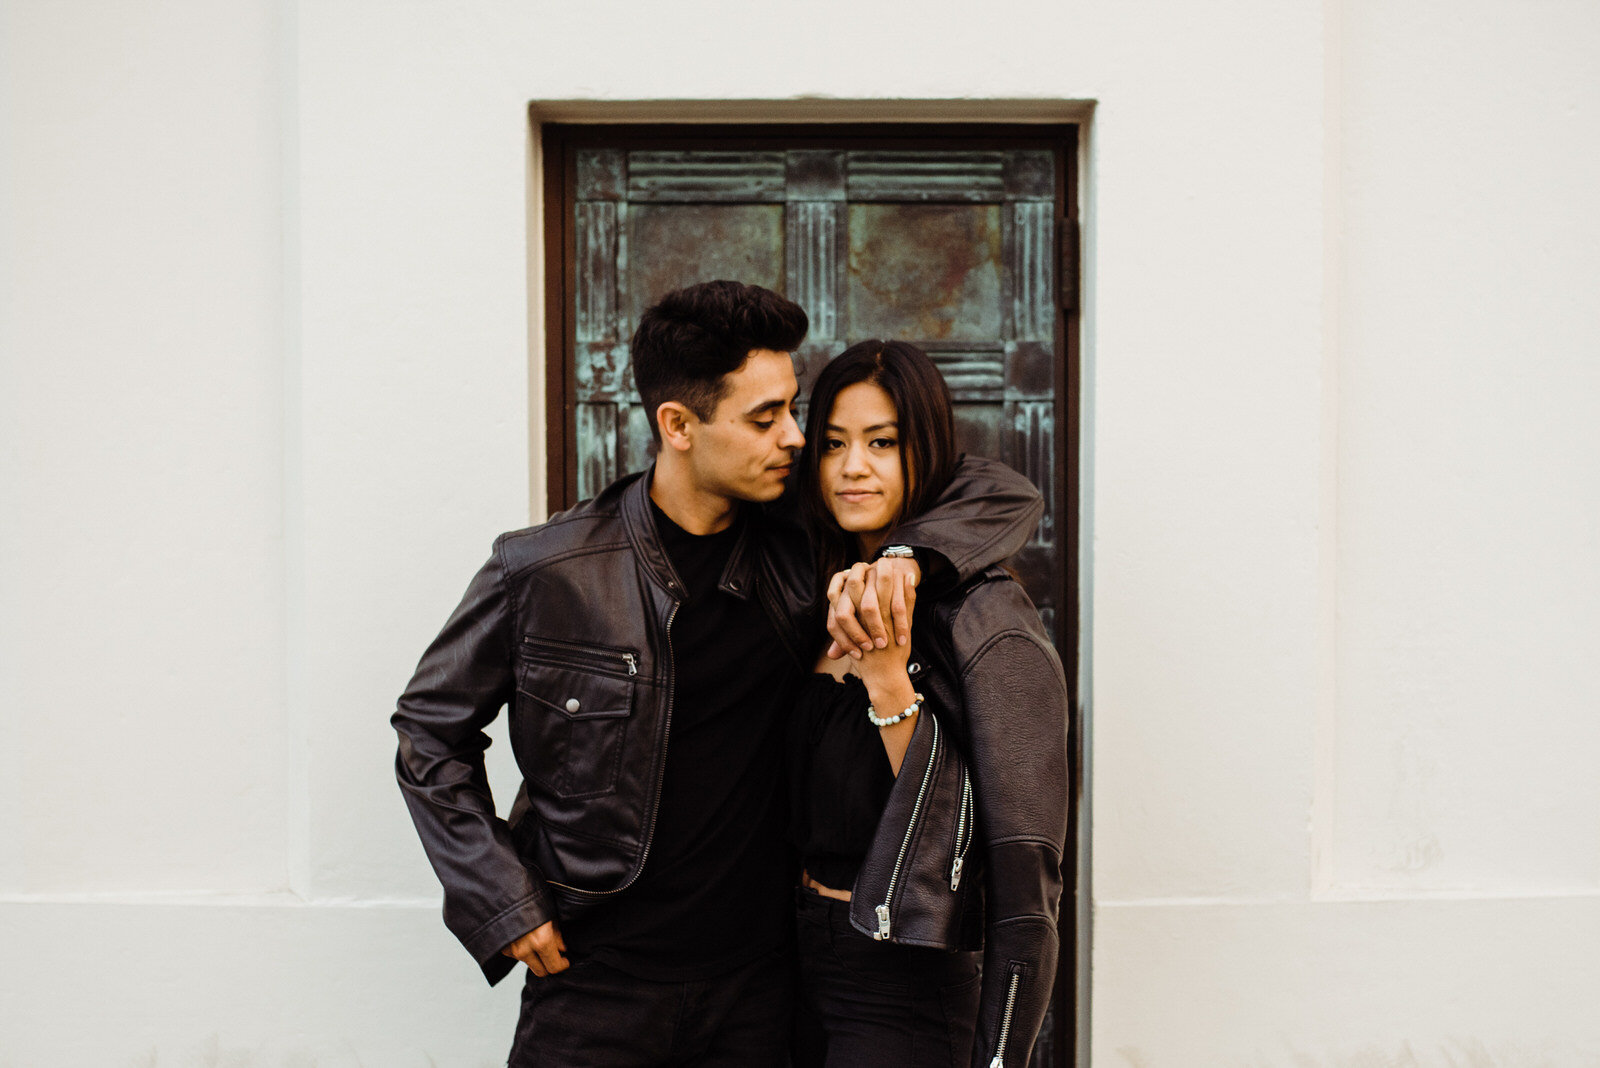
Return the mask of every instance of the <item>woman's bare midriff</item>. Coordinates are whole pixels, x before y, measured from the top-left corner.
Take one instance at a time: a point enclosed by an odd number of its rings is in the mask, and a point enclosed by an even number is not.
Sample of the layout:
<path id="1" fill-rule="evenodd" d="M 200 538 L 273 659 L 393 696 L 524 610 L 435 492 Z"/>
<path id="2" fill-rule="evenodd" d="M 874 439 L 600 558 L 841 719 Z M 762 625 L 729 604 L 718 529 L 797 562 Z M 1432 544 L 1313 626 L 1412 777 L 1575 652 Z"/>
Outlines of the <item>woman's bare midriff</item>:
<path id="1" fill-rule="evenodd" d="M 852 896 L 850 891 L 831 888 L 824 885 L 811 878 L 807 872 L 802 871 L 800 881 L 802 886 L 815 892 L 821 896 L 842 901 L 850 901 Z"/>

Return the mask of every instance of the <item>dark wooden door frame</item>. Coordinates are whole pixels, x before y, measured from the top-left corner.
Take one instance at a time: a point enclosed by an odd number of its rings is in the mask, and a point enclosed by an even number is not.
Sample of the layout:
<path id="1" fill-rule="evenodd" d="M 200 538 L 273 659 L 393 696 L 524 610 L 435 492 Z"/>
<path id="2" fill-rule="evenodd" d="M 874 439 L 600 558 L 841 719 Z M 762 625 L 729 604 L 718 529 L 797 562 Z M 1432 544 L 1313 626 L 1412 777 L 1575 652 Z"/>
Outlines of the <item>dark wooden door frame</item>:
<path id="1" fill-rule="evenodd" d="M 575 363 L 576 327 L 569 303 L 575 287 L 576 235 L 572 224 L 576 183 L 576 149 L 626 140 L 631 148 L 722 149 L 734 144 L 744 149 L 879 148 L 889 140 L 899 149 L 924 150 L 1048 147 L 1058 152 L 1057 199 L 1063 214 L 1058 233 L 1061 299 L 1056 318 L 1056 346 L 1064 361 L 1056 415 L 1056 473 L 1064 488 L 1064 572 L 1057 602 L 1063 611 L 1061 654 L 1068 681 L 1076 685 L 1080 644 L 1080 580 L 1081 288 L 1078 146 L 1082 128 L 1076 123 L 1031 124 L 982 122 L 835 124 L 712 124 L 696 123 L 592 124 L 540 123 L 532 107 L 528 116 L 543 151 L 544 275 L 547 505 L 551 514 L 576 503 L 577 461 L 575 442 Z M 1079 984 L 1080 949 L 1086 954 L 1089 930 L 1080 928 L 1090 913 L 1077 903 L 1089 890 L 1086 878 L 1080 879 L 1080 821 L 1085 804 L 1082 699 L 1074 692 L 1071 763 L 1075 791 L 1069 807 L 1068 852 L 1062 867 L 1066 890 L 1061 919 L 1063 951 L 1055 988 L 1055 1066 L 1071 1064 L 1079 1041 L 1078 1028 L 1087 1022 L 1086 1004 L 1074 1004 Z"/>

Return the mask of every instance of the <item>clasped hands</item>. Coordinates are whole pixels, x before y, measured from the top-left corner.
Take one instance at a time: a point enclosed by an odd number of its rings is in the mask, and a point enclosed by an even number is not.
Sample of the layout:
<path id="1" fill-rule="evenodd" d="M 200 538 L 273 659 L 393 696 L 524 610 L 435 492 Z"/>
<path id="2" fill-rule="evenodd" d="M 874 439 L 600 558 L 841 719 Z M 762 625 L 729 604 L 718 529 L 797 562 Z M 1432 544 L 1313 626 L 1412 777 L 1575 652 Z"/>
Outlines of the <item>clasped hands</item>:
<path id="1" fill-rule="evenodd" d="M 835 659 L 848 655 L 859 662 L 866 653 L 887 649 L 892 642 L 898 648 L 889 659 L 903 662 L 909 651 L 912 616 L 921 570 L 913 558 L 884 557 L 870 564 L 862 562 L 833 576 L 829 583 L 826 628 L 832 641 L 826 655 Z M 564 940 L 555 921 L 550 921 L 516 939 L 500 952 L 524 963 L 536 976 L 541 978 L 564 971 L 569 967 Z"/>
<path id="2" fill-rule="evenodd" d="M 913 557 L 883 557 L 871 563 L 860 563 L 833 576 L 826 591 L 829 605 L 826 617 L 826 628 L 832 641 L 826 655 L 834 660 L 846 654 L 859 661 L 865 653 L 886 648 L 891 644 L 909 646 L 916 588 L 922 572 Z"/>

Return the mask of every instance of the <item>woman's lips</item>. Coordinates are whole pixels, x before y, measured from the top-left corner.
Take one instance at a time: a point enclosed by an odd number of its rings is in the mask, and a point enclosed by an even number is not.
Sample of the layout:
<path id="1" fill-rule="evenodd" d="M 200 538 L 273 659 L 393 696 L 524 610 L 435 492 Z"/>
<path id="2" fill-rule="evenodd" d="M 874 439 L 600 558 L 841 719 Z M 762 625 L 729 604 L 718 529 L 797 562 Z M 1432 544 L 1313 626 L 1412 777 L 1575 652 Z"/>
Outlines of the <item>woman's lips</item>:
<path id="1" fill-rule="evenodd" d="M 841 491 L 836 493 L 837 497 L 849 503 L 862 503 L 880 495 L 877 491 L 854 490 L 850 491 Z"/>

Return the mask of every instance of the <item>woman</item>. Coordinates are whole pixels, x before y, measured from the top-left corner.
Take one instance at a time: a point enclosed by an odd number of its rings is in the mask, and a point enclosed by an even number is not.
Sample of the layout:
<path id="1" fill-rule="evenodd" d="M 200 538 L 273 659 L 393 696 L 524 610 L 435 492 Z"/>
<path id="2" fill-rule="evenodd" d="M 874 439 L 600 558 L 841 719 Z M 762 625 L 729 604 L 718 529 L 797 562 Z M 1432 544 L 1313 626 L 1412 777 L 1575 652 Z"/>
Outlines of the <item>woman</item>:
<path id="1" fill-rule="evenodd" d="M 952 590 L 925 589 L 914 609 L 912 641 L 835 662 L 823 656 L 799 695 L 790 731 L 793 832 L 804 866 L 797 898 L 801 986 L 797 1065 L 1025 1065 L 1047 1005 L 1058 958 L 1056 923 L 1067 806 L 1066 689 L 1060 664 L 1025 593 L 1005 571 L 994 567 Z M 937 369 L 922 351 L 906 343 L 870 341 L 850 347 L 823 370 L 812 393 L 800 478 L 802 502 L 814 526 L 824 575 L 875 555 L 898 522 L 920 514 L 941 494 L 956 463 L 951 397 Z"/>

